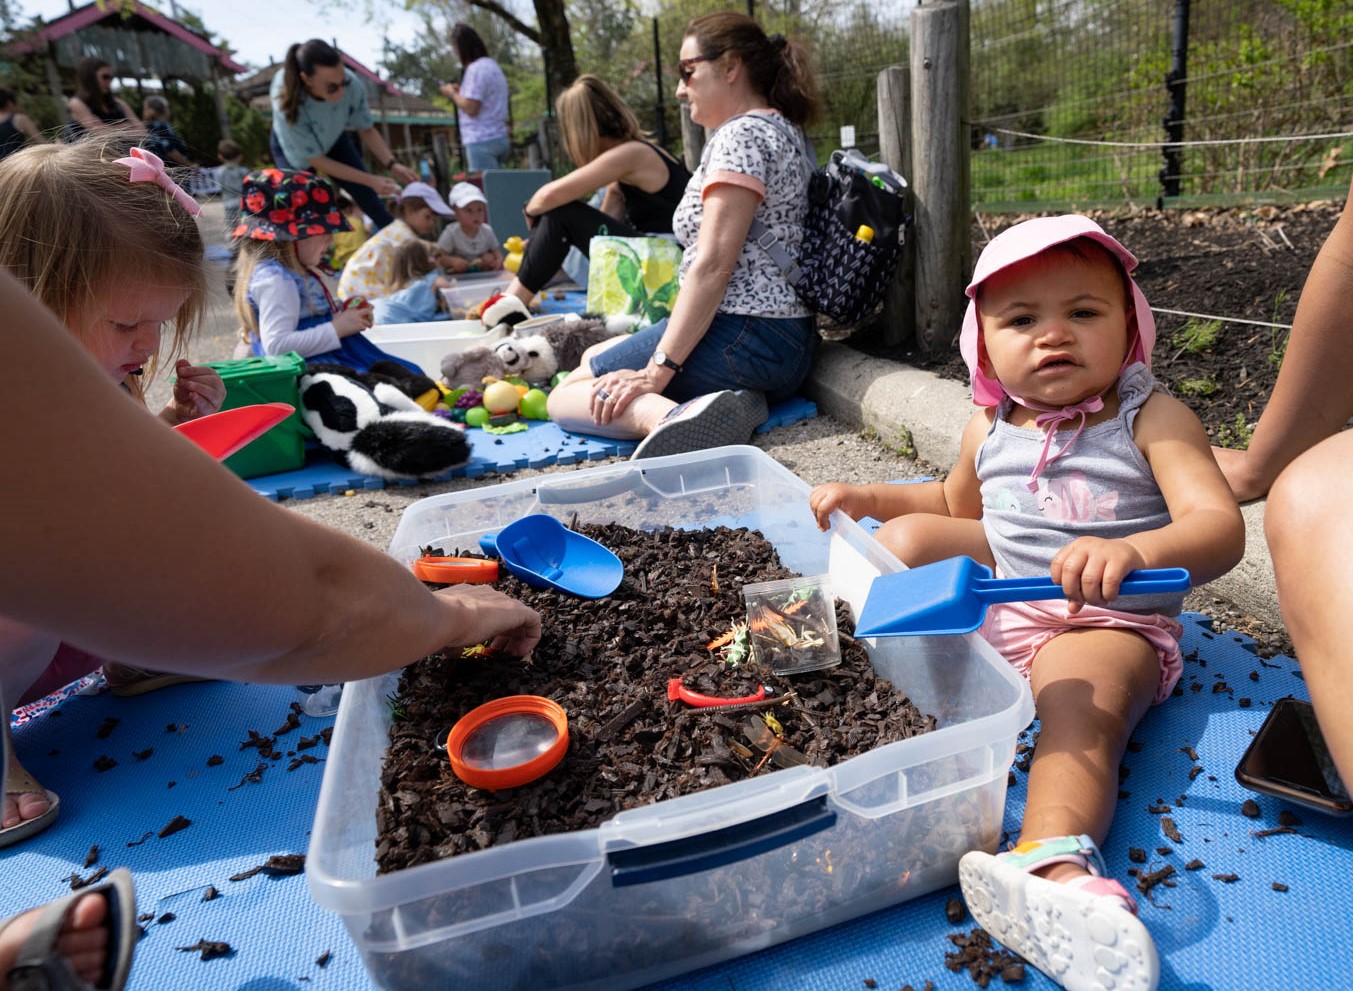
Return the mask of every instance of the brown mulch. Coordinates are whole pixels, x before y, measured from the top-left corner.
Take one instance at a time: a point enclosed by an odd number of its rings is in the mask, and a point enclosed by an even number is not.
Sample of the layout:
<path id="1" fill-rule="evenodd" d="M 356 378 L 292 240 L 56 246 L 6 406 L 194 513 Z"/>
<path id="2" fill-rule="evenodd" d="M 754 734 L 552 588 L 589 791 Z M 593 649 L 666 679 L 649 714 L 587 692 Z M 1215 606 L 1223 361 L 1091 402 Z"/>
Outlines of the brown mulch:
<path id="1" fill-rule="evenodd" d="M 528 586 L 507 576 L 497 586 L 540 611 L 545 621 L 544 638 L 529 658 L 434 655 L 406 668 L 399 684 L 379 803 L 377 861 L 383 873 L 523 838 L 593 828 L 627 809 L 758 776 L 800 762 L 826 766 L 935 728 L 935 719 L 918 711 L 902 691 L 874 674 L 864 647 L 848 636 L 853 628 L 845 603 L 835 603 L 842 660 L 837 667 L 786 677 L 774 676 L 753 653 L 734 662 L 731 654 L 706 646 L 747 616 L 742 586 L 791 576 L 768 541 L 756 532 L 723 528 L 643 532 L 615 525 L 576 527 L 616 552 L 625 564 L 625 581 L 611 597 L 592 601 Z M 458 718 L 485 701 L 516 694 L 545 696 L 559 703 L 569 715 L 570 744 L 562 764 L 535 782 L 497 794 L 469 787 L 453 774 L 445 751 L 437 748 Z M 767 707 L 697 709 L 668 699 L 668 682 L 673 676 L 701 695 L 747 697 L 761 685 L 782 703 Z M 469 552 L 449 547 L 436 550 L 458 556 Z M 797 613 L 788 619 L 801 632 Z"/>

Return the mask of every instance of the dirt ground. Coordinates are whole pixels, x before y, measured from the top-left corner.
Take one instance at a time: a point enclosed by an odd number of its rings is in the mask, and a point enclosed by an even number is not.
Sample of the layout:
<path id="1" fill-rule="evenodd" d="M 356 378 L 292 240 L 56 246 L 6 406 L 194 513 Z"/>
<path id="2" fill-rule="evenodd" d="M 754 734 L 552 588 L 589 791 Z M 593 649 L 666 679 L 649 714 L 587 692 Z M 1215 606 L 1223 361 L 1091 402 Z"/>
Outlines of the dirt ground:
<path id="1" fill-rule="evenodd" d="M 1243 448 L 1275 381 L 1287 332 L 1282 329 L 1240 322 L 1220 322 L 1210 343 L 1204 334 L 1185 334 L 1208 321 L 1159 311 L 1163 310 L 1285 325 L 1291 323 L 1307 272 L 1342 209 L 1343 201 L 1326 201 L 1282 207 L 1271 206 L 1183 211 L 1093 212 L 1091 216 L 1138 257 L 1137 280 L 1156 314 L 1158 333 L 1152 364 L 1158 378 L 1198 413 L 1215 444 Z M 965 381 L 968 374 L 956 350 L 940 356 L 882 347 L 867 328 L 845 341 L 853 347 Z M 976 217 L 972 227 L 973 258 L 992 236 L 1029 216 Z"/>

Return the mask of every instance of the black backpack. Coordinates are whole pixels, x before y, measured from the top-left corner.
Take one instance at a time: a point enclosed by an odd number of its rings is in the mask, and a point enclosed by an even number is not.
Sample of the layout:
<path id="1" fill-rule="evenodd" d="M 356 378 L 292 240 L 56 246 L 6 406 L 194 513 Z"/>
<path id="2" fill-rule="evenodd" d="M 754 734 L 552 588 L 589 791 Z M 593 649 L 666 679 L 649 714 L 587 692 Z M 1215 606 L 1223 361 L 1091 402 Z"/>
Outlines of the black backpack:
<path id="1" fill-rule="evenodd" d="M 841 324 L 857 323 L 879 305 L 901 261 L 904 246 L 906 181 L 899 174 L 853 150 L 833 152 L 827 164 L 814 170 L 809 181 L 809 201 L 800 256 L 793 260 L 773 232 L 754 216 L 748 238 L 768 253 L 807 306 Z M 810 162 L 815 161 L 804 145 L 800 133 L 778 115 L 753 112 L 745 115 L 765 120 L 791 134 Z"/>

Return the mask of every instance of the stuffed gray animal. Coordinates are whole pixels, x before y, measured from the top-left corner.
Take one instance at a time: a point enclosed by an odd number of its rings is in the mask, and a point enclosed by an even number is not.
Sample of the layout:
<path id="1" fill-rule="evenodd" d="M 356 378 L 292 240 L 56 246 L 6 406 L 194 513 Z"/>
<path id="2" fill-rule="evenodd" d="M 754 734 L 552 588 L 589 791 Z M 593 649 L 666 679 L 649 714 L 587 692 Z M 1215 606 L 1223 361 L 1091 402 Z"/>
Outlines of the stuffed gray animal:
<path id="1" fill-rule="evenodd" d="M 595 344 L 631 331 L 634 325 L 633 318 L 605 318 L 589 315 L 568 314 L 528 329 L 520 328 L 492 348 L 482 346 L 447 355 L 441 362 L 442 380 L 450 387 L 469 385 L 478 386 L 487 375 L 497 378 L 518 377 L 532 384 L 549 383 L 558 371 L 570 371 L 577 367 L 584 352 Z"/>

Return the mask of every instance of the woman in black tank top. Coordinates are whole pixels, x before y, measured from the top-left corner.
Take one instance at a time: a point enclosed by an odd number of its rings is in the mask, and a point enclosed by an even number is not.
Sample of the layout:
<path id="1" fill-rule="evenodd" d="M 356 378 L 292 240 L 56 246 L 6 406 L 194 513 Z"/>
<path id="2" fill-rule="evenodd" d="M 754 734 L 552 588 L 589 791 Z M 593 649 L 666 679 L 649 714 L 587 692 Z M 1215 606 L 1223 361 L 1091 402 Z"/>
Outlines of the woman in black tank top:
<path id="1" fill-rule="evenodd" d="M 67 140 L 74 140 L 84 133 L 102 131 L 115 127 L 127 129 L 130 134 L 145 136 L 146 129 L 138 117 L 125 102 L 112 94 L 113 70 L 107 63 L 95 58 L 84 58 L 76 66 L 76 95 L 70 98 L 67 104 L 71 119 L 67 132 Z"/>
<path id="2" fill-rule="evenodd" d="M 44 142 L 33 121 L 19 110 L 16 94 L 11 90 L 0 87 L 0 161 L 22 148 L 27 140 L 38 142 Z"/>
<path id="3" fill-rule="evenodd" d="M 683 164 L 662 149 L 644 139 L 632 110 L 598 76 L 582 75 L 561 94 L 556 104 L 564 148 L 578 169 L 538 189 L 523 208 L 532 232 L 518 274 L 507 290 L 526 302 L 539 292 L 559 268 L 572 246 L 587 254 L 591 238 L 596 235 L 637 236 L 672 233 L 672 216 L 691 176 Z M 600 210 L 580 201 L 600 188 L 605 190 Z"/>

